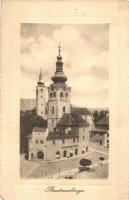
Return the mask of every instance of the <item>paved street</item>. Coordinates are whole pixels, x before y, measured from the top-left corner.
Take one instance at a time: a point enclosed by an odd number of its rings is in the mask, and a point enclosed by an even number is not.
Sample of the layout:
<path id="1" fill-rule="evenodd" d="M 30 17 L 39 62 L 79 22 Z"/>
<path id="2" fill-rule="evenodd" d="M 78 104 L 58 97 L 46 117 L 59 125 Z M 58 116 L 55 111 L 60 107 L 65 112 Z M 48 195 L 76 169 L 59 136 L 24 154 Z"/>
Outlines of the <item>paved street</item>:
<path id="1" fill-rule="evenodd" d="M 66 158 L 68 159 L 52 162 L 47 162 L 39 160 L 35 161 L 32 161 L 24 160 L 24 156 L 21 157 L 21 177 L 26 178 L 46 178 L 51 177 L 55 174 L 59 174 L 59 176 L 62 172 L 72 170 L 70 169 L 78 168 L 80 159 L 83 158 L 91 159 L 93 164 L 99 162 L 99 157 L 104 156 L 106 161 L 108 158 L 108 157 L 107 153 L 106 153 L 99 149 L 99 150 L 95 148 L 92 147 L 88 154 L 87 155 L 83 155 L 85 154 L 76 157 L 70 158 Z M 108 164 L 104 165 L 106 166 L 98 166 L 95 171 L 92 175 L 88 171 L 88 174 L 85 172 L 81 174 L 79 174 L 74 178 L 81 178 L 86 176 L 90 178 L 98 177 L 99 178 L 103 178 L 107 176 L 108 172 Z"/>

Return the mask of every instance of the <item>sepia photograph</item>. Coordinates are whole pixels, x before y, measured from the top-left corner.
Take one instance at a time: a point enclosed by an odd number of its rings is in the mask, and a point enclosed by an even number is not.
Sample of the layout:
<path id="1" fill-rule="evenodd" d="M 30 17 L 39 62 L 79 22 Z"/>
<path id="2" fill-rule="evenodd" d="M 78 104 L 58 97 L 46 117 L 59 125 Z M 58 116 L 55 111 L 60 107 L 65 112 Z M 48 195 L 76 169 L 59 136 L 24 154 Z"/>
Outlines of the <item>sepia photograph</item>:
<path id="1" fill-rule="evenodd" d="M 22 23 L 20 36 L 21 44 L 20 88 L 20 173 L 20 177 L 26 179 L 36 179 L 40 178 L 45 179 L 107 179 L 109 176 L 109 151 L 110 145 L 109 122 L 109 32 L 109 23 L 97 24 L 50 24 Z"/>

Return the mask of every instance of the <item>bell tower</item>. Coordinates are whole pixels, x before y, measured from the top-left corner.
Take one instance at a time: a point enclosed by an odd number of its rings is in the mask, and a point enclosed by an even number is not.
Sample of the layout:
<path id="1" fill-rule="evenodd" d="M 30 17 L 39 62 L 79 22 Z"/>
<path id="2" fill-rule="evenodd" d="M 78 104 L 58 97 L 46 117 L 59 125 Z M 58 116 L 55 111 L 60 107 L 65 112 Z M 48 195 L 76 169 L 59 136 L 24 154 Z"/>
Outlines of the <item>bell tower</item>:
<path id="1" fill-rule="evenodd" d="M 40 70 L 39 79 L 37 83 L 36 92 L 36 111 L 37 115 L 43 117 L 43 119 L 47 119 L 47 88 L 44 84 L 43 77 L 42 67 Z"/>
<path id="2" fill-rule="evenodd" d="M 54 82 L 49 86 L 48 91 L 48 127 L 49 131 L 53 131 L 61 117 L 62 117 L 64 113 L 70 113 L 71 111 L 71 105 L 70 100 L 71 92 L 71 88 L 66 84 L 67 78 L 63 71 L 63 65 L 60 45 L 59 47 L 57 59 L 56 66 L 56 70 L 54 76 L 51 77 L 51 80 Z"/>

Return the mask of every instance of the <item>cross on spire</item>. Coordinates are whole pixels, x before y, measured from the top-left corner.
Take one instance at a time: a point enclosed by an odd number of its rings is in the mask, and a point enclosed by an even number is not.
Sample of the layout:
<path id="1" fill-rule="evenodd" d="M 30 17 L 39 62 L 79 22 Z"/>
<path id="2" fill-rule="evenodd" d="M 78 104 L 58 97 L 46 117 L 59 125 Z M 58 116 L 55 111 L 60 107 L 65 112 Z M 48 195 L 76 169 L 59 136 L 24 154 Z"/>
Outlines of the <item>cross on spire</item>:
<path id="1" fill-rule="evenodd" d="M 60 56 L 61 48 L 61 43 L 59 41 L 59 54 Z"/>

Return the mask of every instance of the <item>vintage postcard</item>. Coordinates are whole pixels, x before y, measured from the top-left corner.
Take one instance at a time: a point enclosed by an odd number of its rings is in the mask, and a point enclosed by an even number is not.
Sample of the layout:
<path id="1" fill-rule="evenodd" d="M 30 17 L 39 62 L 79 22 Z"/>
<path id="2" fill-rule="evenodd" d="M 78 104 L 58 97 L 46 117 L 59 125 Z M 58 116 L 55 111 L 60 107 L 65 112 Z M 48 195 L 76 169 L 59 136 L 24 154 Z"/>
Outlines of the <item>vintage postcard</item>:
<path id="1" fill-rule="evenodd" d="M 1 3 L 2 46 L 1 99 L 1 126 L 0 171 L 1 183 L 0 194 L 2 199 L 15 199 L 21 200 L 30 198 L 32 199 L 47 199 L 51 198 L 56 199 L 102 199 L 106 200 L 110 198 L 117 200 L 121 198 L 127 200 L 129 191 L 128 185 L 129 176 L 128 169 L 129 163 L 128 158 L 129 138 L 128 134 L 129 128 L 128 121 L 129 109 L 128 80 L 129 72 L 128 68 L 129 62 L 128 58 L 129 24 L 129 2 L 121 0 L 75 1 L 38 1 L 32 0 L 24 1 L 6 0 Z"/>

